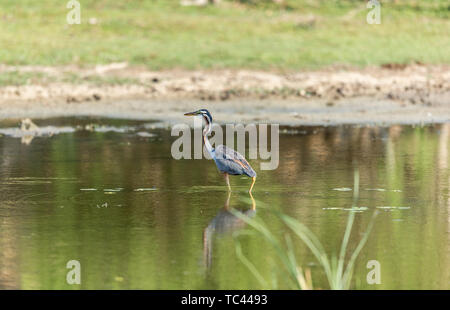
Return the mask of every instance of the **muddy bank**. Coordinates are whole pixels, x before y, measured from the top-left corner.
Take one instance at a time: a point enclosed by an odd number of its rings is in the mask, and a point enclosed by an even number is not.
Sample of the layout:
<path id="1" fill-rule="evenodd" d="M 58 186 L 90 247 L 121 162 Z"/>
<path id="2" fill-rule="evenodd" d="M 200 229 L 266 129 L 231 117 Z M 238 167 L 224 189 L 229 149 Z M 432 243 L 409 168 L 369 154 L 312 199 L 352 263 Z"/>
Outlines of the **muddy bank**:
<path id="1" fill-rule="evenodd" d="M 326 125 L 349 124 L 374 124 L 378 125 L 399 124 L 418 124 L 450 122 L 450 108 L 448 103 L 428 105 L 415 105 L 389 100 L 374 100 L 365 96 L 337 101 L 332 107 L 324 100 L 279 100 L 275 99 L 253 100 L 208 101 L 190 100 L 122 100 L 91 102 L 84 102 L 64 104 L 56 102 L 36 102 L 32 103 L 21 101 L 9 105 L 0 104 L 0 115 L 4 118 L 45 118 L 63 116 L 94 116 L 135 119 L 159 120 L 158 126 L 165 126 L 175 123 L 192 121 L 183 116 L 184 112 L 207 107 L 212 113 L 215 121 L 219 123 L 278 123 L 284 125 Z"/>
<path id="2" fill-rule="evenodd" d="M 247 122 L 275 122 L 292 125 L 319 124 L 373 124 L 450 122 L 450 66 L 441 65 L 437 66 L 412 65 L 408 66 L 393 65 L 361 69 L 330 68 L 319 71 L 287 73 L 238 70 L 206 71 L 175 71 L 153 72 L 141 68 L 131 67 L 124 63 L 83 69 L 74 67 L 22 67 L 0 66 L 0 74 L 35 74 L 25 85 L 8 85 L 0 87 L 0 117 L 7 118 L 89 115 L 163 120 L 167 123 L 177 122 L 183 119 L 182 112 L 201 107 L 210 109 L 217 120 L 223 123 L 232 121 Z M 72 80 L 66 80 L 69 73 Z"/>

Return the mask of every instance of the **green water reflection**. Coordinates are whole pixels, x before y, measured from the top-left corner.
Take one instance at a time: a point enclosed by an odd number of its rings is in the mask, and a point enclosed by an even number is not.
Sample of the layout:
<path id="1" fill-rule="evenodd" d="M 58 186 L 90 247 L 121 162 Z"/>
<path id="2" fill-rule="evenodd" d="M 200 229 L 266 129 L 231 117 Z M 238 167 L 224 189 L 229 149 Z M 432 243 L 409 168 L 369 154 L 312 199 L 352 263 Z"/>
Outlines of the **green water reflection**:
<path id="1" fill-rule="evenodd" d="M 297 219 L 315 233 L 330 253 L 338 251 L 352 200 L 352 191 L 335 190 L 353 187 L 353 168 L 358 165 L 360 176 L 360 197 L 358 206 L 368 208 L 357 214 L 350 246 L 354 247 L 365 230 L 374 210 L 380 210 L 367 243 L 357 261 L 352 288 L 361 289 L 450 289 L 450 124 L 422 127 L 393 126 L 389 128 L 363 127 L 300 128 L 280 135 L 280 166 L 275 171 L 260 171 L 257 160 L 250 161 L 259 174 L 253 193 L 256 203 L 256 210 L 247 202 L 249 179 L 235 177 L 231 179 L 234 190 L 229 199 L 226 187 L 213 162 L 205 160 L 173 160 L 170 153 L 171 144 L 174 139 L 167 130 L 155 129 L 140 123 L 132 123 L 139 129 L 121 132 L 78 131 L 47 137 L 36 137 L 28 145 L 15 138 L 4 136 L 0 138 L 0 288 L 7 289 L 259 289 L 260 284 L 236 256 L 233 232 L 248 229 L 226 210 L 233 207 L 249 215 L 263 218 L 273 232 L 282 237 L 288 231 L 270 211 L 257 208 L 258 200 Z M 279 289 L 287 287 L 271 246 L 255 233 L 239 236 L 244 253 L 266 278 L 277 282 Z M 306 247 L 300 242 L 295 242 L 297 258 L 302 267 L 310 268 L 315 288 L 328 288 L 325 276 Z M 81 262 L 81 286 L 66 284 L 66 263 L 73 258 Z M 370 285 L 366 283 L 367 261 L 374 259 L 381 263 L 381 285 Z M 71 119 L 46 121 L 52 124 L 75 125 L 88 120 Z M 136 135 L 137 130 L 155 134 L 152 138 Z M 101 121 L 120 127 L 131 122 Z"/>

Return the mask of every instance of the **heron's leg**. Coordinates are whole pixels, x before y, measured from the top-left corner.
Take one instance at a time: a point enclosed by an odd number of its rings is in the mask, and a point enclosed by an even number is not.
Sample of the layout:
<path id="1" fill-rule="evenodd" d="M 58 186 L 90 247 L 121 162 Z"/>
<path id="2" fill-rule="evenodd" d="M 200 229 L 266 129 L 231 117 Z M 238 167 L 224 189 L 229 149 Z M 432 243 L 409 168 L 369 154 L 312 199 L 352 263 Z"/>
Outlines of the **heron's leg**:
<path id="1" fill-rule="evenodd" d="M 252 177 L 252 183 L 250 189 L 249 188 L 249 193 L 251 193 L 251 192 L 256 180 L 256 177 Z"/>
<path id="2" fill-rule="evenodd" d="M 252 203 L 252 207 L 251 210 L 256 210 L 256 203 L 251 193 L 251 190 L 249 193 Z"/>
<path id="3" fill-rule="evenodd" d="M 229 175 L 228 173 L 224 173 L 224 178 L 225 176 L 226 183 L 228 187 L 228 189 L 231 193 L 231 188 L 229 180 Z"/>
<path id="4" fill-rule="evenodd" d="M 224 206 L 224 207 L 227 211 L 229 208 L 230 199 L 231 195 L 231 191 L 228 191 L 228 196 L 226 202 Z"/>

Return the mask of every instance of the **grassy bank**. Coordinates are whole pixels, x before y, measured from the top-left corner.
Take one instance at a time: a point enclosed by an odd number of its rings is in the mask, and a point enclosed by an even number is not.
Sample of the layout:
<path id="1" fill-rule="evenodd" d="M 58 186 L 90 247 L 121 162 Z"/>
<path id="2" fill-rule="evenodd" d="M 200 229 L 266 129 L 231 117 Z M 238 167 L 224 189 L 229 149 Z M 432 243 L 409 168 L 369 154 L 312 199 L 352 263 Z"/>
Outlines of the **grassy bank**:
<path id="1" fill-rule="evenodd" d="M 137 1 L 81 0 L 81 25 L 68 25 L 66 21 L 67 1 L 47 0 L 1 0 L 0 7 L 0 63 L 12 65 L 62 65 L 66 64 L 91 65 L 100 63 L 125 62 L 136 65 L 144 65 L 151 69 L 184 68 L 188 69 L 213 68 L 291 69 L 312 68 L 340 64 L 362 66 L 372 64 L 421 62 L 426 63 L 450 63 L 449 9 L 447 1 L 400 1 L 382 3 L 380 26 L 366 24 L 366 1 L 337 1 L 285 0 L 281 6 L 267 1 L 222 1 L 218 6 L 198 7 L 182 7 L 177 0 L 157 1 Z"/>

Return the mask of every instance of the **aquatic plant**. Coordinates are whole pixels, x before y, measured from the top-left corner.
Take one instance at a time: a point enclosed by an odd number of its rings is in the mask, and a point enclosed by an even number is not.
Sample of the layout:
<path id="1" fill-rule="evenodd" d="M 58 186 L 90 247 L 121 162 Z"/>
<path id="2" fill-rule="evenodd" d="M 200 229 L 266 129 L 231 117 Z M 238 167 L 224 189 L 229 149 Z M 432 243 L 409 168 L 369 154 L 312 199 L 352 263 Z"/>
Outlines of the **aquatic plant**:
<path id="1" fill-rule="evenodd" d="M 271 210 L 293 233 L 297 237 L 308 247 L 325 273 L 330 289 L 336 290 L 349 289 L 351 284 L 355 262 L 366 242 L 373 226 L 378 211 L 375 211 L 362 238 L 349 257 L 346 263 L 346 257 L 348 257 L 348 245 L 351 234 L 356 212 L 350 210 L 346 226 L 338 256 L 333 253 L 330 257 L 321 242 L 314 233 L 303 224 L 294 218 L 275 210 Z M 250 218 L 237 211 L 232 211 L 235 216 L 239 217 L 266 239 L 273 247 L 277 256 L 280 260 L 283 266 L 292 289 L 313 289 L 312 279 L 310 269 L 303 270 L 297 262 L 292 239 L 289 234 L 285 234 L 285 241 L 283 242 L 272 233 L 261 218 Z M 237 256 L 256 278 L 263 287 L 277 288 L 276 284 L 271 286 L 249 259 L 243 254 L 241 245 L 238 238 L 235 238 L 236 244 L 236 252 Z M 353 203 L 351 209 L 357 209 L 357 203 L 359 195 L 359 172 L 355 169 L 354 178 Z M 268 206 L 258 201 L 258 208 L 264 208 L 268 210 Z M 237 233 L 236 237 L 240 235 L 241 233 Z"/>

